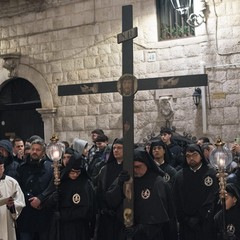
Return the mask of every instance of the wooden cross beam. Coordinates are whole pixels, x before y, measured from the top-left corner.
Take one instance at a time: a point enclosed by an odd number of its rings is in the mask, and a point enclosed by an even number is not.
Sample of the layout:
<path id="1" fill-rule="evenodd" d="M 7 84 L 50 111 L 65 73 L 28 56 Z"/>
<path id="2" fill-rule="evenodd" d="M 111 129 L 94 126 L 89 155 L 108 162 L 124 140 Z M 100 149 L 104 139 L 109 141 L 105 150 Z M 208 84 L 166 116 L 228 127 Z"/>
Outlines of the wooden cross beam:
<path id="1" fill-rule="evenodd" d="M 117 37 L 118 43 L 122 43 L 122 77 L 117 81 L 94 83 L 89 83 L 66 85 L 58 86 L 58 95 L 61 96 L 107 93 L 119 92 L 122 96 L 122 111 L 123 137 L 124 141 L 123 150 L 123 168 L 128 171 L 133 179 L 133 160 L 134 138 L 134 124 L 133 119 L 134 110 L 133 106 L 134 102 L 134 95 L 137 91 L 146 90 L 178 88 L 202 86 L 207 86 L 208 83 L 207 74 L 162 77 L 143 79 L 136 79 L 133 75 L 133 38 L 137 37 L 137 28 L 133 28 L 133 22 L 132 5 L 122 6 L 122 33 L 118 34 Z M 124 224 L 128 227 L 133 225 L 133 212 L 134 208 L 133 203 L 133 181 L 131 181 L 125 185 L 125 193 L 126 197 L 124 201 Z M 130 92 L 126 92 L 124 90 L 125 86 L 127 90 L 129 90 L 130 85 Z"/>
<path id="2" fill-rule="evenodd" d="M 196 87 L 199 86 L 208 86 L 208 81 L 207 74 L 199 74 L 195 75 L 190 75 L 174 76 L 154 78 L 138 79 L 138 91 L 145 90 L 167 89 L 174 88 Z M 77 84 L 67 85 L 62 85 L 58 86 L 58 96 L 62 96 L 81 95 L 88 94 L 109 93 L 118 92 L 117 81 L 108 81 L 110 82 L 90 83 Z"/>

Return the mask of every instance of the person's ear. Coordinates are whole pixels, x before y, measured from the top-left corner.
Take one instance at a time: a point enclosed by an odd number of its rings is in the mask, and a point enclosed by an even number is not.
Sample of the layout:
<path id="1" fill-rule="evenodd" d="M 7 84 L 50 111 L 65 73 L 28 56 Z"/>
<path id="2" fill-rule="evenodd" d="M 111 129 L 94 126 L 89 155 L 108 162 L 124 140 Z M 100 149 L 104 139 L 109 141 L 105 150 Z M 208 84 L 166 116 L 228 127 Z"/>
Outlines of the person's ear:
<path id="1" fill-rule="evenodd" d="M 237 199 L 234 195 L 233 197 L 233 201 L 234 205 L 236 205 Z"/>

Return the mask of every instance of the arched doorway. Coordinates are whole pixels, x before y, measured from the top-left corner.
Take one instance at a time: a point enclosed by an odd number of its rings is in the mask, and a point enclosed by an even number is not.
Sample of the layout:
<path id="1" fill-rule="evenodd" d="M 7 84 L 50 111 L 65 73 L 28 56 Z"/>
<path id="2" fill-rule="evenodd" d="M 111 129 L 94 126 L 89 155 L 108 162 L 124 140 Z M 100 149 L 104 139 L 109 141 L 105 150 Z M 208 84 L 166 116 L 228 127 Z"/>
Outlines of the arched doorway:
<path id="1" fill-rule="evenodd" d="M 21 78 L 13 78 L 4 82 L 0 88 L 0 139 L 11 138 L 15 136 L 19 136 L 25 140 L 33 135 L 38 135 L 44 138 L 44 125 L 40 114 L 35 110 L 42 107 L 41 104 L 40 97 L 35 87 L 30 82 L 25 79 Z"/>

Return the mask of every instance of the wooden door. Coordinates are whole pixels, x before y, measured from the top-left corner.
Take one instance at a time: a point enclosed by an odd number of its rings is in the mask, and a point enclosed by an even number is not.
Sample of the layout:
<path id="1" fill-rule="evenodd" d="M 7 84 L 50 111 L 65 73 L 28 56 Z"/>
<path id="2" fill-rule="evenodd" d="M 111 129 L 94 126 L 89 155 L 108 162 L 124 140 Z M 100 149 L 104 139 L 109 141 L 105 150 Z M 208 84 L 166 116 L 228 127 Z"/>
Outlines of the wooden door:
<path id="1" fill-rule="evenodd" d="M 40 98 L 35 88 L 31 83 L 24 79 L 18 78 L 9 80 L 1 87 L 0 96 L 0 139 L 10 139 L 16 136 L 20 137 L 24 140 L 28 139 L 31 135 L 38 135 L 44 138 L 44 127 L 43 122 L 40 114 L 36 110 L 36 108 L 41 108 Z"/>

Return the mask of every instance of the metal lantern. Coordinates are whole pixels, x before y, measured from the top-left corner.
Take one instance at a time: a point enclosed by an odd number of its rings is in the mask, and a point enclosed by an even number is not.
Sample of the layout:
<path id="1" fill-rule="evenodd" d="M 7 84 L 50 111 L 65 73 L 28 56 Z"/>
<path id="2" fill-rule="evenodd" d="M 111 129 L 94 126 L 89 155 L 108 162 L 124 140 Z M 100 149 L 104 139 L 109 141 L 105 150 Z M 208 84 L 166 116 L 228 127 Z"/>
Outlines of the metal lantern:
<path id="1" fill-rule="evenodd" d="M 223 231 L 222 234 L 223 234 L 222 238 L 226 240 L 226 183 L 227 175 L 228 175 L 226 171 L 227 167 L 231 165 L 232 159 L 232 155 L 230 150 L 224 146 L 226 144 L 221 140 L 220 136 L 216 141 L 215 145 L 216 147 L 217 148 L 213 149 L 210 155 L 210 162 L 212 165 L 217 171 L 217 176 L 219 183 L 219 196 L 221 201 L 222 209 L 222 222 L 223 226 L 222 227 Z"/>
<path id="2" fill-rule="evenodd" d="M 187 24 L 192 27 L 197 27 L 199 26 L 206 21 L 206 13 L 205 13 L 207 8 L 205 0 L 198 0 L 199 2 L 199 12 L 197 13 L 189 13 L 189 9 L 193 8 L 192 7 L 192 0 L 171 0 L 172 5 L 175 10 L 185 19 L 185 17 L 189 17 L 188 18 L 186 21 Z"/>
<path id="3" fill-rule="evenodd" d="M 171 0 L 171 2 L 174 8 L 175 9 L 182 15 L 184 15 L 188 13 L 189 8 L 191 8 L 192 0 Z"/>
<path id="4" fill-rule="evenodd" d="M 62 146 L 62 144 L 58 143 L 50 143 L 47 147 L 46 151 L 47 155 L 51 160 L 55 161 L 59 161 L 61 159 L 63 151 Z"/>
<path id="5" fill-rule="evenodd" d="M 201 89 L 199 88 L 195 88 L 195 90 L 192 96 L 193 98 L 194 103 L 198 108 L 199 103 L 200 105 L 201 95 Z"/>
<path id="6" fill-rule="evenodd" d="M 64 150 L 63 145 L 59 142 L 52 142 L 47 146 L 46 151 L 46 153 L 50 160 L 51 159 L 53 161 L 54 175 L 54 183 L 56 186 L 60 184 L 60 176 L 59 167 L 60 163 L 59 162 L 62 157 L 63 152 Z"/>
<path id="7" fill-rule="evenodd" d="M 232 160 L 232 154 L 230 150 L 226 147 L 224 145 L 226 144 L 220 139 L 222 138 L 218 138 L 215 144 L 216 147 L 212 151 L 210 155 L 210 162 L 212 165 L 212 166 L 216 168 L 218 172 L 225 171 L 227 167 L 231 164 Z"/>

